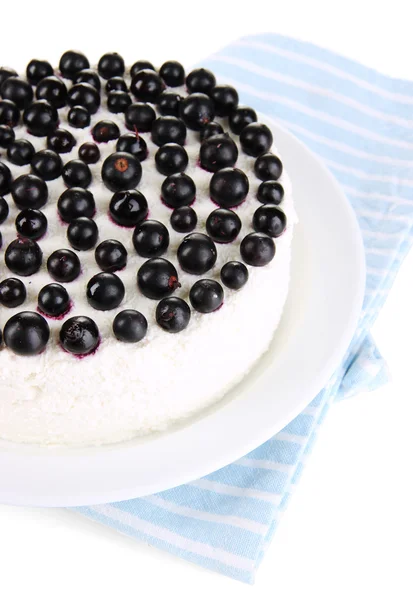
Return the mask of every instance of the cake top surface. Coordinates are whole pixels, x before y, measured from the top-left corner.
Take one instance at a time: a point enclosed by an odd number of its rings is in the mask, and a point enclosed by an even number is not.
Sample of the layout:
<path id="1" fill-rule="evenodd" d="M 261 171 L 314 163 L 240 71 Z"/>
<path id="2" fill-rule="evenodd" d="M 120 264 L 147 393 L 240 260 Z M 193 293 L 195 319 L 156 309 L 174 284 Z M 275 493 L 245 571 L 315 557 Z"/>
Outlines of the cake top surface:
<path id="1" fill-rule="evenodd" d="M 31 60 L 24 78 L 9 68 L 0 67 L 0 305 L 1 309 L 0 342 L 6 352 L 25 357 L 39 355 L 52 348 L 79 358 L 95 354 L 101 344 L 110 339 L 119 343 L 144 344 L 164 332 L 184 335 L 191 321 L 224 307 L 227 297 L 248 284 L 249 271 L 269 265 L 276 253 L 276 246 L 286 229 L 288 212 L 283 210 L 282 161 L 272 152 L 273 134 L 250 107 L 240 106 L 237 91 L 231 86 L 218 84 L 208 69 L 195 69 L 187 74 L 177 61 L 166 61 L 158 71 L 148 61 L 138 61 L 126 70 L 122 57 L 115 53 L 104 54 L 95 69 L 80 52 L 68 51 L 61 58 L 57 71 L 47 61 Z"/>

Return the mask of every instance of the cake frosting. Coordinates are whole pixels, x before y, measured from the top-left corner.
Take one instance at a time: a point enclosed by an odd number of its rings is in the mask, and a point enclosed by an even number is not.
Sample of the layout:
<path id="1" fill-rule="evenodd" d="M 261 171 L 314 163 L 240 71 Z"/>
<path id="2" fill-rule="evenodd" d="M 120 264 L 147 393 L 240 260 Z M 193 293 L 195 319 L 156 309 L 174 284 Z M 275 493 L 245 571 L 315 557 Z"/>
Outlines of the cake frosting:
<path id="1" fill-rule="evenodd" d="M 49 319 L 50 340 L 44 352 L 36 356 L 27 357 L 16 355 L 3 345 L 0 350 L 0 439 L 17 442 L 74 446 L 119 442 L 160 430 L 198 414 L 218 401 L 247 374 L 269 346 L 281 317 L 289 286 L 291 244 L 295 217 L 290 180 L 284 170 L 280 180 L 285 192 L 281 207 L 287 216 L 287 229 L 276 241 L 276 256 L 267 266 L 249 268 L 249 280 L 241 290 L 233 291 L 224 286 L 224 302 L 221 308 L 207 315 L 192 310 L 189 326 L 178 334 L 171 334 L 159 328 L 155 318 L 156 303 L 139 292 L 136 281 L 137 271 L 146 259 L 137 255 L 132 243 L 132 229 L 120 227 L 108 218 L 108 207 L 113 193 L 102 183 L 101 168 L 103 160 L 115 151 L 116 141 L 99 144 L 101 160 L 90 167 L 93 178 L 89 189 L 94 195 L 97 210 L 94 218 L 99 229 L 99 241 L 115 239 L 123 243 L 129 253 L 127 267 L 116 274 L 123 280 L 126 292 L 121 307 L 107 311 L 95 311 L 86 299 L 86 283 L 100 270 L 95 262 L 94 249 L 78 253 L 82 268 L 81 275 L 72 282 L 64 284 L 72 301 L 71 311 L 63 320 Z M 148 157 L 142 162 L 143 174 L 138 187 L 149 203 L 149 218 L 165 223 L 170 233 L 170 246 L 163 256 L 177 267 L 181 287 L 173 294 L 187 301 L 192 285 L 201 277 L 183 272 L 176 260 L 177 249 L 184 236 L 170 228 L 171 209 L 161 202 L 160 189 L 165 178 L 156 168 L 154 158 L 157 148 L 149 133 L 143 133 L 148 149 Z M 11 309 L 0 306 L 0 329 L 12 315 L 25 310 L 36 311 L 38 290 L 52 281 L 46 269 L 46 258 L 57 248 L 70 248 L 67 238 L 67 225 L 61 222 L 56 211 L 57 200 L 66 187 L 60 178 L 47 182 L 50 200 L 42 209 L 48 220 L 48 232 L 39 242 L 45 259 L 39 272 L 23 279 L 27 290 L 27 298 L 23 306 Z M 238 136 L 230 134 L 240 149 L 236 166 L 249 177 L 250 188 L 246 200 L 233 210 L 241 217 L 242 229 L 236 240 L 229 244 L 216 244 L 218 256 L 215 266 L 204 276 L 220 282 L 220 270 L 227 261 L 240 260 L 240 243 L 247 234 L 253 232 L 252 217 L 259 205 L 255 196 L 260 181 L 254 174 L 254 158 L 241 152 Z M 77 315 L 89 316 L 98 324 L 101 338 L 97 352 L 81 360 L 63 351 L 59 343 L 59 331 L 65 319 Z M 208 216 L 216 207 L 210 199 L 209 186 L 211 174 L 199 166 L 199 133 L 188 129 L 185 147 L 189 158 L 187 173 L 196 183 L 196 199 L 193 206 L 198 216 L 197 232 L 205 233 L 205 223 Z M 115 315 L 122 309 L 137 309 L 148 321 L 148 333 L 141 342 L 133 344 L 120 343 L 113 335 L 112 326 Z M 64 162 L 78 157 L 79 145 L 92 140 L 91 129 L 101 119 L 110 119 L 125 133 L 124 115 L 110 113 L 104 102 L 98 112 L 92 116 L 91 125 L 84 129 L 72 129 L 67 122 L 67 107 L 59 111 L 60 126 L 72 132 L 77 143 L 70 153 L 61 156 Z M 13 276 L 4 263 L 4 250 L 16 237 L 14 222 L 19 210 L 10 200 L 10 215 L 1 228 L 3 246 L 0 256 L 0 279 Z M 45 138 L 30 135 L 24 126 L 16 126 L 16 138 L 29 138 L 36 150 L 45 149 Z M 29 172 L 29 166 L 20 167 L 7 162 L 14 178 Z M 229 132 L 227 119 L 215 119 Z M 183 87 L 173 89 L 184 97 L 187 93 Z M 279 156 L 275 141 L 272 151 Z"/>

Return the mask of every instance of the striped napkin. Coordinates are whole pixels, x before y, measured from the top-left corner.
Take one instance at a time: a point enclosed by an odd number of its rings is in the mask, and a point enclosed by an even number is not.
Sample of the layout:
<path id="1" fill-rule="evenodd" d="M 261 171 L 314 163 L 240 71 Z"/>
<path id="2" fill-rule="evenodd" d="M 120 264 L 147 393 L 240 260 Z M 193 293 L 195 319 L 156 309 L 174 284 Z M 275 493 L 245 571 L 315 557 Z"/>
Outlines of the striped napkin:
<path id="1" fill-rule="evenodd" d="M 272 439 L 240 460 L 197 481 L 159 494 L 120 503 L 78 508 L 79 512 L 118 530 L 191 561 L 239 580 L 250 583 L 272 537 L 315 438 L 319 426 L 333 401 L 342 397 L 378 387 L 387 380 L 386 366 L 368 333 L 391 287 L 399 267 L 413 240 L 413 82 L 392 79 L 354 62 L 313 45 L 274 34 L 244 37 L 202 63 L 217 74 L 220 81 L 230 83 L 238 89 L 241 101 L 274 118 L 291 131 L 324 161 L 344 189 L 357 214 L 364 239 L 367 262 L 367 285 L 362 316 L 350 348 L 342 364 L 327 386 L 301 414 Z"/>

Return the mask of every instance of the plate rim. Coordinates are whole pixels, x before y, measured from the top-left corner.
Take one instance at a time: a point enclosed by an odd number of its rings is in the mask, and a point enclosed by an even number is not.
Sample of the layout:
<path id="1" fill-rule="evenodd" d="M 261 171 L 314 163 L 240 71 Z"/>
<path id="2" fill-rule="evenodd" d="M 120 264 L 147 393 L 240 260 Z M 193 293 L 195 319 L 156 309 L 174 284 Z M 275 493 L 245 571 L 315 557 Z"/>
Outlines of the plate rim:
<path id="1" fill-rule="evenodd" d="M 236 444 L 223 452 L 208 453 L 201 465 L 192 457 L 188 461 L 188 452 L 182 446 L 188 436 L 193 438 L 197 434 L 202 437 L 197 442 L 207 441 L 207 429 L 214 426 L 214 420 L 224 418 L 228 403 L 185 426 L 152 440 L 139 440 L 107 446 L 57 450 L 23 447 L 12 444 L 0 445 L 0 503 L 19 505 L 58 507 L 63 506 L 76 506 L 120 501 L 152 494 L 190 482 L 215 471 L 238 459 L 268 440 L 300 413 L 323 387 L 339 365 L 349 345 L 357 325 L 363 302 L 365 283 L 365 262 L 363 242 L 357 218 L 350 203 L 332 174 L 311 150 L 275 120 L 267 116 L 261 115 L 263 121 L 268 123 L 274 131 L 287 139 L 316 164 L 320 174 L 334 192 L 335 199 L 346 216 L 348 231 L 354 245 L 352 249 L 357 275 L 354 279 L 355 296 L 348 313 L 346 326 L 321 375 L 315 378 L 300 402 L 296 401 L 288 411 L 272 425 L 267 423 L 247 439 L 241 441 L 238 435 Z M 121 469 L 133 458 L 138 461 L 143 447 L 152 452 L 150 465 L 141 465 L 134 477 L 145 477 L 146 481 L 131 481 L 123 486 L 96 492 L 78 490 L 71 492 L 47 491 L 36 485 L 35 475 L 55 472 L 59 469 L 78 481 L 77 486 L 88 485 L 87 471 L 107 480 L 107 472 L 113 469 Z M 248 374 L 236 388 L 240 396 L 250 393 L 247 388 L 259 388 L 257 374 Z M 181 470 L 162 470 L 163 454 L 168 446 L 174 457 L 179 462 Z M 3 484 L 9 482 L 11 472 L 27 475 L 27 483 L 13 490 Z M 264 371 L 264 375 L 272 370 L 269 365 Z M 125 470 L 125 479 L 133 476 Z M 284 159 L 284 151 L 279 152 Z"/>

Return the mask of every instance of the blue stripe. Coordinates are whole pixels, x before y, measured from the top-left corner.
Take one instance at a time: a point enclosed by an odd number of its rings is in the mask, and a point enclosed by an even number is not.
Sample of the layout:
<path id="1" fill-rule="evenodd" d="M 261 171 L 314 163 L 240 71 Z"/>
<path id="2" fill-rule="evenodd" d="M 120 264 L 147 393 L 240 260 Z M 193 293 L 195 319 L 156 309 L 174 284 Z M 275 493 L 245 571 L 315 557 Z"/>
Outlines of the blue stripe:
<path id="1" fill-rule="evenodd" d="M 237 464 L 233 464 L 207 476 L 206 479 L 232 486 L 249 488 L 250 489 L 279 494 L 282 493 L 283 489 L 288 478 L 286 473 L 278 471 L 273 471 L 265 469 L 260 469 L 242 466 Z M 259 477 L 256 476 L 258 471 L 261 471 Z"/>
<path id="2" fill-rule="evenodd" d="M 214 515 L 233 516 L 251 520 L 263 524 L 268 524 L 273 516 L 274 509 L 272 504 L 267 501 L 254 498 L 246 497 L 241 498 L 212 491 L 198 488 L 189 485 L 185 485 L 158 494 L 161 498 L 179 505 L 207 512 Z"/>
<path id="3" fill-rule="evenodd" d="M 300 444 L 293 442 L 289 442 L 274 438 L 261 446 L 249 453 L 246 457 L 259 460 L 272 460 L 276 462 L 280 462 L 287 465 L 294 465 L 302 450 L 302 446 Z"/>
<path id="4" fill-rule="evenodd" d="M 380 254 L 373 254 L 371 253 L 366 256 L 366 262 L 369 267 L 381 269 L 388 269 L 392 265 L 396 255 L 396 250 L 387 256 Z"/>
<path id="5" fill-rule="evenodd" d="M 307 436 L 311 430 L 314 422 L 314 417 L 310 415 L 301 414 L 288 424 L 283 430 L 283 431 L 294 435 Z"/>

